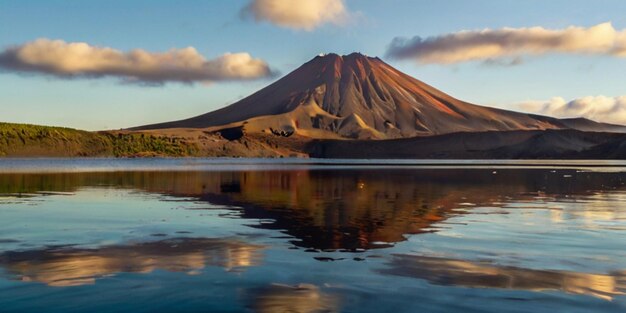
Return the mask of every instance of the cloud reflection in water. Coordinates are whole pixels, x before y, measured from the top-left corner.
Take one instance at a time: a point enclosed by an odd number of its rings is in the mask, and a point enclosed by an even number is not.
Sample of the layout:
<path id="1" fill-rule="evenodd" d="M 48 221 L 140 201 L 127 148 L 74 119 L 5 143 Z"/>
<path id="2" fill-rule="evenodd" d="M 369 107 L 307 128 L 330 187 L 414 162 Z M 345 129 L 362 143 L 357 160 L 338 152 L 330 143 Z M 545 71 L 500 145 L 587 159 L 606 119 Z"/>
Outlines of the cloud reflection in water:
<path id="1" fill-rule="evenodd" d="M 536 291 L 560 291 L 572 294 L 588 295 L 607 300 L 611 300 L 616 296 L 626 294 L 626 270 L 615 271 L 607 274 L 599 274 L 552 270 L 540 270 L 507 266 L 500 266 L 485 262 L 475 262 L 463 260 L 412 255 L 394 255 L 392 260 L 388 264 L 389 268 L 379 271 L 384 274 L 422 279 L 436 285 L 469 287 L 476 288 L 494 288 Z"/>
<path id="2" fill-rule="evenodd" d="M 7 274 L 14 279 L 25 281 L 34 281 L 44 283 L 50 286 L 72 286 L 92 284 L 99 278 L 114 275 L 121 272 L 136 273 L 149 273 L 159 269 L 174 272 L 185 272 L 190 275 L 197 274 L 204 268 L 208 266 L 217 266 L 222 267 L 229 271 L 239 271 L 251 266 L 261 264 L 263 246 L 245 243 L 237 240 L 204 238 L 177 238 L 152 242 L 107 246 L 94 249 L 75 248 L 70 246 L 50 247 L 38 250 L 20 251 L 11 251 L 0 254 L 0 266 L 6 269 Z"/>

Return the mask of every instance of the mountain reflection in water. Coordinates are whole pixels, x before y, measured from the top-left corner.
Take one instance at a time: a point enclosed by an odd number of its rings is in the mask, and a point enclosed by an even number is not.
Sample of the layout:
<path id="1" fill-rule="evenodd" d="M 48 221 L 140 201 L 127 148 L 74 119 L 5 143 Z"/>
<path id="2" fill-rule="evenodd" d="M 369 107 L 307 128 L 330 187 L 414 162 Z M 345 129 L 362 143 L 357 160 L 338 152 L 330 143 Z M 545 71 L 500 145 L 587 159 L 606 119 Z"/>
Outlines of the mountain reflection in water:
<path id="1" fill-rule="evenodd" d="M 385 247 L 404 240 L 406 235 L 435 231 L 441 226 L 433 225 L 464 212 L 463 208 L 474 206 L 500 207 L 510 201 L 531 201 L 540 195 L 571 200 L 581 196 L 591 196 L 602 190 L 624 189 L 624 174 L 618 173 L 578 172 L 574 170 L 549 171 L 536 169 L 516 170 L 441 169 L 412 171 L 403 169 L 379 169 L 375 170 L 300 170 L 278 171 L 178 172 L 119 172 L 97 173 L 31 174 L 0 174 L 0 194 L 32 193 L 42 191 L 73 192 L 84 186 L 104 186 L 128 188 L 177 197 L 191 197 L 240 210 L 239 217 L 273 221 L 253 226 L 260 228 L 281 230 L 294 238 L 293 243 L 298 246 L 317 249 L 364 249 Z"/>
<path id="2" fill-rule="evenodd" d="M 177 238 L 159 241 L 124 245 L 105 246 L 93 249 L 82 249 L 69 246 L 51 247 L 43 249 L 23 251 L 11 251 L 0 254 L 0 266 L 6 269 L 9 276 L 22 281 L 34 281 L 44 283 L 50 286 L 74 286 L 94 283 L 97 278 L 116 274 L 121 272 L 140 273 L 149 273 L 157 269 L 176 272 L 185 272 L 192 275 L 208 266 L 217 266 L 222 267 L 229 271 L 238 271 L 260 263 L 262 246 L 248 244 L 240 241 L 224 239 L 198 238 Z"/>
<path id="3" fill-rule="evenodd" d="M 626 291 L 626 270 L 616 271 L 606 274 L 595 274 L 566 271 L 546 270 L 540 270 L 503 266 L 499 266 L 485 262 L 474 262 L 462 260 L 421 256 L 405 255 L 394 255 L 388 268 L 380 271 L 385 274 L 410 277 L 426 280 L 434 284 L 480 288 L 497 288 L 536 291 L 550 290 L 567 292 L 568 293 L 589 295 L 608 300 L 618 295 L 624 295 Z"/>
<path id="4" fill-rule="evenodd" d="M 311 169 L 259 169 L 199 171 L 156 171 L 38 174 L 0 174 L 0 312 L 204 312 L 208 311 L 299 312 L 624 312 L 626 295 L 626 257 L 622 248 L 626 232 L 626 172 L 578 171 L 574 169 L 436 168 L 323 168 Z"/>

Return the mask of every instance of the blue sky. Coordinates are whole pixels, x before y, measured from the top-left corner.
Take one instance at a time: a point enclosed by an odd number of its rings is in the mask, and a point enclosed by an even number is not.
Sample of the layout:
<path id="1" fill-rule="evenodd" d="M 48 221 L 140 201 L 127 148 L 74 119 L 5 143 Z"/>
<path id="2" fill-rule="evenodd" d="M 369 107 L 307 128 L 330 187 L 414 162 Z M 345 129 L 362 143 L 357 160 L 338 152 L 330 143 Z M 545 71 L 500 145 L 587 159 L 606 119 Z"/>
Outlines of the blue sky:
<path id="1" fill-rule="evenodd" d="M 578 1 L 574 0 L 527 1 L 491 1 L 349 0 L 343 1 L 350 18 L 344 23 L 323 23 L 311 30 L 294 29 L 266 21 L 257 22 L 251 17 L 242 18 L 241 11 L 251 0 L 197 1 L 53 1 L 16 1 L 0 0 L 0 50 L 42 38 L 72 42 L 85 42 L 92 46 L 109 47 L 123 51 L 135 49 L 157 52 L 192 46 L 207 59 L 213 59 L 227 52 L 245 52 L 266 62 L 273 69 L 285 74 L 322 52 L 346 54 L 356 51 L 372 56 L 383 57 L 394 37 L 428 37 L 468 30 L 533 27 L 540 26 L 549 29 L 562 29 L 570 26 L 589 27 L 610 21 L 616 30 L 626 29 L 626 2 L 619 0 Z M 120 128 L 189 117 L 220 108 L 263 87 L 277 78 L 262 78 L 255 80 L 185 84 L 170 82 L 156 86 L 122 83 L 116 78 L 60 78 L 55 76 L 0 70 L 0 121 L 66 126 L 91 130 Z M 514 66 L 486 65 L 482 62 L 463 62 L 451 64 L 423 64 L 410 59 L 386 61 L 397 68 L 458 98 L 474 103 L 520 110 L 519 103 L 561 97 L 567 101 L 590 96 L 618 97 L 626 95 L 626 58 L 600 54 L 545 53 L 540 55 L 523 56 L 524 62 Z"/>

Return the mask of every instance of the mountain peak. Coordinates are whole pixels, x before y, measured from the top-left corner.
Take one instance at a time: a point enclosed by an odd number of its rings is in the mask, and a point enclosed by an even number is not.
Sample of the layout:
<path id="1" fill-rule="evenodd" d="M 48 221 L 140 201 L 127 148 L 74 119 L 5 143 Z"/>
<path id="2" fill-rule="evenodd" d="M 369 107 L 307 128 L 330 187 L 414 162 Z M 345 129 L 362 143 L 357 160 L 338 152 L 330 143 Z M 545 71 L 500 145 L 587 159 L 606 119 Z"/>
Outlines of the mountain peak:
<path id="1" fill-rule="evenodd" d="M 347 58 L 361 58 L 374 59 L 378 59 L 375 57 L 371 57 L 367 55 L 363 54 L 359 52 L 353 52 L 347 55 L 343 55 L 342 57 Z"/>
<path id="2" fill-rule="evenodd" d="M 359 52 L 352 52 L 352 53 L 344 55 L 340 55 L 336 53 L 321 53 L 317 55 L 314 59 L 336 60 L 337 59 L 362 59 L 377 60 L 381 60 L 377 57 L 371 57 L 367 55 L 363 54 Z"/>

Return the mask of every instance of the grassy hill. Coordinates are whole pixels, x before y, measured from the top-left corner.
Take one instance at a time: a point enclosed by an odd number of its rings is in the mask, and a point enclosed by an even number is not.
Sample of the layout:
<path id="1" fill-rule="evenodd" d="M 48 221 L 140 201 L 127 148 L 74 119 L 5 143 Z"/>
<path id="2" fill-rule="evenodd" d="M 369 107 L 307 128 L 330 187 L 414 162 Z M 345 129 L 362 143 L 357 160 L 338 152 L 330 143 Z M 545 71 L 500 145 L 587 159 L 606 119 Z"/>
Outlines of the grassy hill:
<path id="1" fill-rule="evenodd" d="M 195 144 L 175 138 L 134 133 L 130 134 L 107 132 L 91 132 L 67 128 L 43 126 L 24 124 L 0 123 L 0 156 L 45 156 L 68 157 L 82 156 L 86 157 L 109 156 L 119 157 L 134 156 L 193 156 L 197 154 L 198 150 Z"/>

